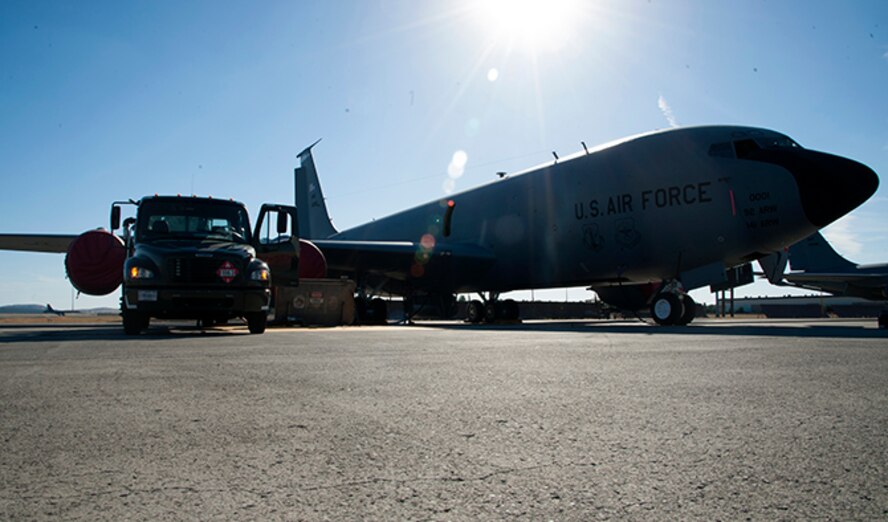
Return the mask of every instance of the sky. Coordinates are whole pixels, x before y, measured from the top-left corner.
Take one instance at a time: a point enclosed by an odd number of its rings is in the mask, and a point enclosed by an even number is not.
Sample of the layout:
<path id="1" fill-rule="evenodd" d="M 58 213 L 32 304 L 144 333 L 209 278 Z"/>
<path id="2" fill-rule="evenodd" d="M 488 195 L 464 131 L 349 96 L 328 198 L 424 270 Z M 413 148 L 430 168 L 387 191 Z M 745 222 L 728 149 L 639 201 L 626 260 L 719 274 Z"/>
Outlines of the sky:
<path id="1" fill-rule="evenodd" d="M 77 233 L 108 225 L 110 202 L 154 194 L 195 194 L 238 199 L 255 213 L 263 202 L 292 203 L 296 154 L 320 137 L 314 156 L 334 225 L 343 229 L 491 181 L 499 170 L 512 172 L 551 160 L 551 151 L 566 154 L 629 135 L 676 126 L 735 124 L 765 127 L 785 133 L 805 147 L 846 156 L 866 164 L 882 175 L 888 174 L 888 4 L 884 0 L 862 1 L 517 0 L 211 1 L 3 1 L 0 10 L 0 233 Z M 79 309 L 118 305 L 118 295 L 76 298 L 65 276 L 63 255 L 0 251 L 0 305 L 34 303 Z M 877 193 L 859 208 L 824 231 L 837 250 L 858 263 L 888 262 L 888 192 L 884 182 Z M 737 295 L 785 295 L 788 291 L 760 282 L 737 290 Z M 586 299 L 591 292 L 574 289 L 536 292 L 535 298 Z M 459 178 L 447 174 L 454 157 L 465 165 Z M 693 294 L 698 301 L 713 302 L 705 288 Z"/>

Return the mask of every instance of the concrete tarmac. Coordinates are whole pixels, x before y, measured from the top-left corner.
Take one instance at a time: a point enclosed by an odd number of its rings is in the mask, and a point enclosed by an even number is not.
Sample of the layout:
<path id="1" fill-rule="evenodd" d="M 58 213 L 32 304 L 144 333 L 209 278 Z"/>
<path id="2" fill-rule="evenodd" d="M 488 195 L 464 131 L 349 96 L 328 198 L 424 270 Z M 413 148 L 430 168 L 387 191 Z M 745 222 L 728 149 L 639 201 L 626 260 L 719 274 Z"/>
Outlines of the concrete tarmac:
<path id="1" fill-rule="evenodd" d="M 263 335 L 248 335 L 245 327 L 200 330 L 159 325 L 140 337 L 125 337 L 118 325 L 0 326 L 0 519 L 133 520 L 181 519 L 332 520 L 664 520 L 887 519 L 888 511 L 888 335 L 871 321 L 703 321 L 688 327 L 662 328 L 631 322 L 553 322 L 494 327 L 432 322 L 422 326 L 349 327 L 326 329 L 271 329 Z"/>

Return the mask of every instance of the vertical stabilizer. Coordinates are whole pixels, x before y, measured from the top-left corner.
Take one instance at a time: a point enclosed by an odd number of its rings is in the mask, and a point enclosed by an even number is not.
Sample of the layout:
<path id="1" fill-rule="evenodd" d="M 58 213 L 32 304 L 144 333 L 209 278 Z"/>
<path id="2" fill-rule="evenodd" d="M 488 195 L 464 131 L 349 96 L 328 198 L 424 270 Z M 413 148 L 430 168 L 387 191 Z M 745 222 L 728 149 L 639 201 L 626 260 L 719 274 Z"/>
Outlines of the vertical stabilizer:
<path id="1" fill-rule="evenodd" d="M 330 237 L 338 232 L 333 226 L 328 213 L 312 156 L 311 149 L 321 140 L 318 140 L 301 152 L 298 156 L 301 165 L 295 169 L 295 198 L 299 223 L 299 232 L 301 237 L 307 239 L 320 239 Z"/>
<path id="2" fill-rule="evenodd" d="M 803 271 L 815 273 L 842 272 L 854 269 L 857 265 L 837 253 L 819 232 L 815 233 L 790 247 L 789 252 L 789 262 L 793 271 Z"/>

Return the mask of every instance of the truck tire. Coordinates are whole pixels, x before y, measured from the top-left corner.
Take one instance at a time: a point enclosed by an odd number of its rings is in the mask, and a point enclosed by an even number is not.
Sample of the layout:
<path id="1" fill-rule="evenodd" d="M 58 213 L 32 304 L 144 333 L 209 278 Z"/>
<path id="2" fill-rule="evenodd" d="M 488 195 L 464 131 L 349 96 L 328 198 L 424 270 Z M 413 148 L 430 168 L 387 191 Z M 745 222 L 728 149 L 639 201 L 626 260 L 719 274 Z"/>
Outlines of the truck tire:
<path id="1" fill-rule="evenodd" d="M 267 314 L 264 312 L 257 312 L 246 314 L 245 318 L 247 321 L 250 334 L 263 334 L 267 325 Z"/>
<path id="2" fill-rule="evenodd" d="M 147 329 L 150 323 L 150 317 L 143 312 L 132 311 L 124 309 L 122 312 L 123 327 L 126 335 L 138 335 L 142 330 Z"/>

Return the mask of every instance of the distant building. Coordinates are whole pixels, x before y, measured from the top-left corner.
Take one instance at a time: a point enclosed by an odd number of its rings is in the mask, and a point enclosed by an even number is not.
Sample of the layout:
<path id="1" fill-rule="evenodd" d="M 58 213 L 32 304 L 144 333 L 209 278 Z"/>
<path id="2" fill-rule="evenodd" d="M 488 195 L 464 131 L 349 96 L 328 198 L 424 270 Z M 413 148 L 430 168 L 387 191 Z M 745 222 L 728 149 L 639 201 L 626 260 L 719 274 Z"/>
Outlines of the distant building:
<path id="1" fill-rule="evenodd" d="M 750 298 L 738 298 L 734 300 L 734 313 L 757 314 L 762 314 L 768 317 L 783 318 L 840 317 L 878 317 L 880 313 L 888 308 L 888 301 L 874 301 L 851 297 L 820 295 L 803 296 L 768 297 Z M 729 309 L 730 304 L 726 303 Z"/>

